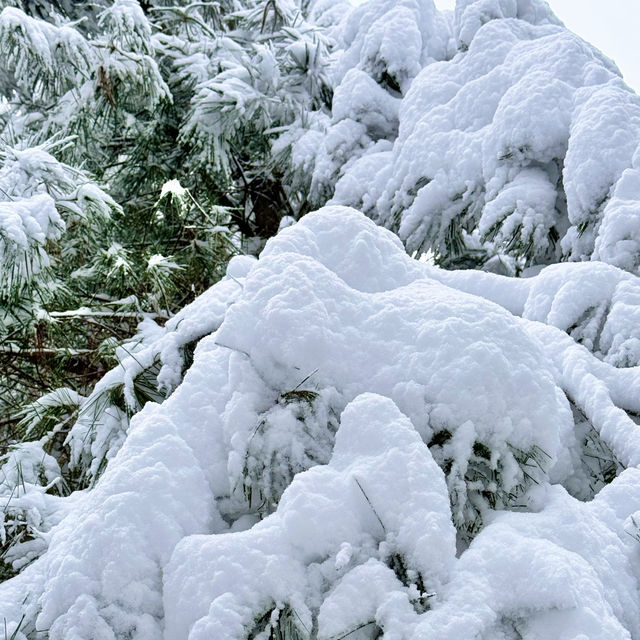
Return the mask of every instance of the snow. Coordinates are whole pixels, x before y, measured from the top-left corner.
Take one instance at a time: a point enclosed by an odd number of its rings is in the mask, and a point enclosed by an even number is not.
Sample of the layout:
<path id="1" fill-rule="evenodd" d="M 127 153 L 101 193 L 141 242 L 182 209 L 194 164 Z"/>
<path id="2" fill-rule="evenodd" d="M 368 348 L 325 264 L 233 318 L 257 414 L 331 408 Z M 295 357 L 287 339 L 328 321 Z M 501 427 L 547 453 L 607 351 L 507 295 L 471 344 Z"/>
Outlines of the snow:
<path id="1" fill-rule="evenodd" d="M 44 194 L 26 200 L 1 203 L 0 216 L 3 244 L 2 257 L 6 260 L 5 254 L 10 252 L 12 245 L 26 252 L 30 243 L 42 246 L 47 239 L 58 237 L 60 230 L 64 228 L 64 224 L 55 208 L 53 199 Z"/>
<path id="2" fill-rule="evenodd" d="M 368 135 L 373 139 L 382 138 L 397 134 L 397 126 L 399 99 L 395 98 L 385 91 L 367 74 L 357 69 L 351 69 L 347 73 L 343 82 L 336 90 L 332 104 L 332 117 L 335 122 L 348 118 L 359 121 L 366 127 Z"/>
<path id="3" fill-rule="evenodd" d="M 334 100 L 330 119 L 308 117 L 276 144 L 293 141 L 293 169 L 306 174 L 312 202 L 356 206 L 380 224 L 397 232 L 409 251 L 447 257 L 471 249 L 482 253 L 484 263 L 500 253 L 515 258 L 516 271 L 534 264 L 549 264 L 561 260 L 602 260 L 636 273 L 640 262 L 636 240 L 637 178 L 640 137 L 640 99 L 624 84 L 615 65 L 593 47 L 562 27 L 546 3 L 539 0 L 465 0 L 457 3 L 455 12 L 438 13 L 432 3 L 374 1 L 356 7 L 342 22 L 335 53 Z M 384 113 L 386 128 L 377 123 Z"/>
<path id="4" fill-rule="evenodd" d="M 640 151 L 637 150 L 631 167 L 625 168 L 620 179 L 616 185 L 611 198 L 604 209 L 601 231 L 595 243 L 594 258 L 599 259 L 636 273 L 638 265 L 637 251 L 638 223 L 638 215 L 637 194 L 640 187 Z"/>
<path id="5" fill-rule="evenodd" d="M 469 46 L 474 37 L 484 24 L 492 20 L 503 19 L 518 19 L 535 24 L 551 24 L 556 25 L 561 24 L 552 12 L 547 3 L 536 0 L 461 0 L 456 3 L 454 25 L 458 41 L 463 45 Z"/>
<path id="6" fill-rule="evenodd" d="M 343 44 L 344 50 L 338 63 L 337 78 L 340 82 L 350 68 L 359 68 L 378 79 L 384 71 L 391 75 L 401 87 L 410 82 L 424 64 L 444 58 L 449 52 L 449 26 L 446 20 L 436 9 L 432 1 L 402 0 L 398 2 L 387 0 L 373 0 L 354 9 L 341 23 L 339 38 Z"/>
<path id="7" fill-rule="evenodd" d="M 130 385 L 155 361 L 155 382 L 169 397 L 148 403 L 130 418 L 87 420 L 90 403 L 79 397 L 80 417 L 67 438 L 78 453 L 93 461 L 109 452 L 92 488 L 68 498 L 52 497 L 31 487 L 17 507 L 31 509 L 34 528 L 41 521 L 43 543 L 33 544 L 33 563 L 0 586 L 0 609 L 13 629 L 25 612 L 24 634 L 47 627 L 50 637 L 239 638 L 281 626 L 329 640 L 358 628 L 381 629 L 391 637 L 512 637 L 516 629 L 525 637 L 632 638 L 640 632 L 634 516 L 640 511 L 638 431 L 628 412 L 640 412 L 638 368 L 617 369 L 569 335 L 583 310 L 572 291 L 584 290 L 584 306 L 625 304 L 616 314 L 636 314 L 635 275 L 598 263 L 556 265 L 520 281 L 482 272 L 447 272 L 409 257 L 396 237 L 354 210 L 333 206 L 309 215 L 268 242 L 260 258 L 234 257 L 225 278 L 161 328 L 145 319 L 138 342 L 93 393 Z M 618 478 L 605 477 L 606 468 L 581 462 L 589 450 L 610 458 Z M 192 365 L 183 376 L 180 347 L 197 341 Z M 6 465 L 42 455 L 35 444 L 32 453 L 15 451 Z M 53 483 L 58 471 L 44 459 Z"/>
<path id="8" fill-rule="evenodd" d="M 0 287 L 4 295 L 15 295 L 28 285 L 52 263 L 49 252 L 51 242 L 59 239 L 71 220 L 93 220 L 106 217 L 119 208 L 115 201 L 97 186 L 89 184 L 84 173 L 58 161 L 49 151 L 69 141 L 62 140 L 55 143 L 23 149 L 4 146 L 0 154 L 0 267 L 6 275 Z"/>
<path id="9" fill-rule="evenodd" d="M 283 86 L 275 51 L 257 41 L 248 53 L 228 46 L 214 75 L 207 56 L 192 50 L 181 62 L 183 77 L 198 83 L 193 115 L 180 135 L 212 137 L 221 151 L 241 119 L 280 123 L 304 106 L 306 116 L 274 143 L 277 152 L 293 141 L 292 160 L 302 196 L 330 204 L 298 220 L 287 217 L 257 259 L 241 255 L 230 260 L 226 277 L 161 326 L 150 315 L 142 318 L 136 337 L 118 347 L 114 366 L 87 397 L 53 392 L 25 411 L 27 428 L 36 410 L 65 409 L 72 424 L 65 436 L 68 472 L 80 474 L 86 488 L 65 497 L 62 469 L 45 438 L 14 446 L 1 461 L 0 542 L 22 536 L 2 557 L 21 573 L 0 584 L 0 616 L 16 640 L 47 632 L 49 639 L 238 640 L 250 637 L 441 639 L 614 640 L 640 638 L 640 290 L 637 230 L 640 192 L 640 101 L 622 82 L 613 62 L 564 29 L 542 0 L 458 0 L 455 13 L 439 13 L 430 0 L 376 0 L 352 9 L 318 0 L 309 12 L 332 27 L 333 53 L 301 23 L 304 40 L 285 47 L 287 62 L 303 69 L 295 83 Z M 0 174 L 0 259 L 35 244 L 46 267 L 45 243 L 64 231 L 63 211 L 78 218 L 109 214 L 116 203 L 40 147 L 4 150 Z M 124 78 L 146 64 L 152 106 L 166 91 L 149 52 L 158 43 L 137 3 L 119 0 L 103 18 L 128 37 L 117 43 L 134 57 L 112 59 L 110 70 Z M 51 44 L 58 35 L 12 8 L 0 13 L 0 43 L 20 32 L 46 64 L 55 67 Z M 317 79 L 329 54 L 333 108 L 309 113 L 300 83 Z M 460 251 L 482 252 L 485 270 L 445 271 L 426 259 Z M 152 255 L 148 270 L 174 270 L 170 256 Z M 178 181 L 171 180 L 161 193 L 184 194 Z M 232 117 L 201 126 L 211 111 Z M 517 279 L 488 272 L 502 268 Z M 260 24 L 262 10 L 248 16 Z"/>
<path id="10" fill-rule="evenodd" d="M 128 428 L 129 420 L 125 412 L 105 399 L 111 393 L 120 389 L 128 409 L 133 412 L 140 408 L 135 389 L 139 376 L 153 375 L 151 383 L 157 386 L 156 399 L 160 400 L 173 391 L 183 378 L 183 348 L 216 329 L 222 321 L 227 307 L 241 289 L 236 277 L 242 277 L 253 261 L 240 256 L 233 259 L 229 266 L 230 278 L 221 281 L 165 323 L 164 328 L 159 328 L 150 317 L 141 323 L 139 336 L 118 348 L 119 365 L 106 374 L 96 385 L 91 393 L 80 405 L 78 419 L 65 440 L 71 450 L 71 464 L 81 469 L 87 463 L 89 468 L 85 472 L 90 477 L 97 476 L 106 461 L 112 458 L 121 446 Z"/>
<path id="11" fill-rule="evenodd" d="M 30 104 L 29 109 L 20 111 L 13 108 L 11 128 L 6 128 L 4 137 L 8 141 L 16 138 L 37 144 L 45 142 L 59 144 L 62 138 L 79 136 L 90 127 L 96 134 L 98 127 L 106 136 L 104 109 L 117 105 L 127 111 L 126 128 L 132 129 L 136 120 L 132 115 L 155 111 L 161 102 L 171 100 L 171 95 L 153 55 L 155 51 L 151 33 L 151 26 L 138 2 L 134 0 L 118 0 L 101 10 L 98 22 L 89 27 L 84 16 L 79 22 L 66 23 L 64 18 L 49 6 L 41 10 L 53 23 L 26 15 L 34 7 L 25 7 L 25 11 L 9 5 L 0 11 L 0 47 L 3 53 L 2 83 L 4 96 L 16 95 L 12 102 Z M 86 159 L 78 156 L 83 145 L 74 145 L 76 153 L 70 153 L 77 166 L 86 166 Z M 99 38 L 91 30 L 97 28 L 102 31 Z"/>
<path id="12" fill-rule="evenodd" d="M 54 200 L 46 194 L 40 194 L 29 198 L 0 203 L 0 267 L 5 274 L 6 281 L 1 288 L 11 290 L 17 283 L 26 284 L 51 263 L 45 248 L 46 241 L 59 237 L 65 225 L 55 206 Z"/>
<path id="13" fill-rule="evenodd" d="M 637 366 L 640 362 L 637 326 L 637 306 L 640 294 L 637 277 L 603 262 L 584 263 L 551 265 L 539 271 L 535 277 L 518 279 L 480 272 L 432 270 L 431 276 L 447 285 L 492 300 L 516 315 L 554 326 L 566 332 L 601 359 L 617 367 Z"/>
<path id="14" fill-rule="evenodd" d="M 319 600 L 328 590 L 336 590 L 322 603 L 318 616 L 318 637 L 330 638 L 370 618 L 378 603 L 394 597 L 411 609 L 410 592 L 384 563 L 385 555 L 402 554 L 410 568 L 432 588 L 438 588 L 448 574 L 455 555 L 455 533 L 449 518 L 444 477 L 415 430 L 389 399 L 365 393 L 352 402 L 343 413 L 331 461 L 297 476 L 283 495 L 276 512 L 246 532 L 186 538 L 176 548 L 165 575 L 166 637 L 235 638 L 273 603 L 283 602 L 299 608 L 296 621 L 310 629 L 310 613 L 298 594 L 308 593 L 309 600 Z M 395 500 L 400 494 L 406 496 L 402 502 Z"/>
<path id="15" fill-rule="evenodd" d="M 462 637 L 518 637 L 504 633 L 508 628 L 527 638 L 632 638 L 637 634 L 638 606 L 632 595 L 637 579 L 629 564 L 629 548 L 625 541 L 599 518 L 598 509 L 604 501 L 583 505 L 574 501 L 560 489 L 549 492 L 547 507 L 535 514 L 502 514 L 478 536 L 457 563 L 455 574 L 445 590 L 443 605 L 418 623 L 414 637 L 436 636 L 447 640 Z"/>
<path id="16" fill-rule="evenodd" d="M 77 30 L 68 26 L 55 26 L 47 22 L 29 17 L 18 9 L 11 6 L 5 6 L 0 13 L 0 46 L 6 54 L 7 71 L 12 74 L 20 89 L 35 100 L 47 99 L 51 94 L 68 88 L 86 78 L 89 67 L 94 58 L 89 44 Z M 29 70 L 38 69 L 41 75 L 37 83 L 33 84 Z"/>
<path id="17" fill-rule="evenodd" d="M 99 23 L 108 25 L 109 29 L 112 33 L 112 44 L 127 51 L 143 54 L 152 54 L 151 35 L 151 26 L 143 10 L 135 0 L 117 0 L 100 14 Z"/>

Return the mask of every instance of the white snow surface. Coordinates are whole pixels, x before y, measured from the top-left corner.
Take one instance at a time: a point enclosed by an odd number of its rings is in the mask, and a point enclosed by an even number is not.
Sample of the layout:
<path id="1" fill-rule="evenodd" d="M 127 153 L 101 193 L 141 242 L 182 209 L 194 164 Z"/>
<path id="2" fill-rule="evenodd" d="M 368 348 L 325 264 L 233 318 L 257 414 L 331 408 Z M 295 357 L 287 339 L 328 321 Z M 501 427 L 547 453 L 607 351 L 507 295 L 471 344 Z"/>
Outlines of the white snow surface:
<path id="1" fill-rule="evenodd" d="M 458 0 L 455 12 L 438 12 L 431 0 L 371 0 L 356 8 L 343 19 L 337 33 L 334 80 L 335 96 L 330 119 L 320 113 L 306 119 L 295 133 L 286 133 L 286 142 L 294 140 L 293 163 L 308 179 L 311 200 L 354 206 L 398 234 L 409 251 L 451 255 L 472 244 L 462 231 L 477 231 L 487 257 L 506 253 L 527 265 L 556 263 L 561 257 L 575 261 L 601 260 L 637 274 L 640 264 L 638 239 L 640 200 L 640 98 L 626 86 L 613 62 L 560 24 L 544 0 Z"/>
<path id="2" fill-rule="evenodd" d="M 90 488 L 63 498 L 46 492 L 62 478 L 58 463 L 35 442 L 14 448 L 2 462 L 0 542 L 11 527 L 24 526 L 29 535 L 4 558 L 22 572 L 0 585 L 0 623 L 15 640 L 47 635 L 51 640 L 194 640 L 286 637 L 367 640 L 382 632 L 389 640 L 640 639 L 640 240 L 640 99 L 625 86 L 613 62 L 561 26 L 543 0 L 458 0 L 455 12 L 438 12 L 431 0 L 373 0 L 359 7 L 317 0 L 309 14 L 333 28 L 332 111 L 311 113 L 299 127 L 291 127 L 275 148 L 293 141 L 292 162 L 312 201 L 333 203 L 293 224 L 288 219 L 257 259 L 234 257 L 224 279 L 161 327 L 146 318 L 135 339 L 118 350 L 119 363 L 86 398 L 70 398 L 80 415 L 67 436 L 71 468 L 84 469 Z M 0 181 L 0 266 L 34 244 L 39 261 L 24 271 L 47 267 L 44 245 L 65 228 L 60 211 L 83 218 L 91 208 L 106 216 L 114 201 L 41 149 L 4 149 Z M 95 60 L 87 43 L 63 27 L 44 26 L 11 7 L 0 12 L 0 45 L 19 35 L 47 71 L 41 91 L 65 92 Z M 482 271 L 444 271 L 405 253 L 452 253 L 451 245 L 486 252 L 488 267 L 537 267 L 518 280 Z M 130 40 L 114 43 L 147 59 L 153 38 L 137 2 L 122 0 L 103 19 L 130 26 Z M 256 57 L 264 92 L 276 81 L 274 57 L 264 48 Z M 152 105 L 165 90 L 155 65 L 145 66 Z M 205 84 L 209 73 L 196 52 L 182 68 Z M 142 407 L 135 390 L 143 383 L 155 399 Z M 110 59 L 114 72 L 130 76 L 127 60 Z M 10 61 L 13 69 L 32 60 L 23 54 Z M 184 371 L 185 355 L 195 345 L 193 363 Z M 226 88 L 241 86 L 231 70 Z M 108 400 L 120 393 L 125 409 Z"/>
<path id="3" fill-rule="evenodd" d="M 17 639 L 47 628 L 50 640 L 141 639 L 267 638 L 271 628 L 296 628 L 300 636 L 335 640 L 357 629 L 367 639 L 380 628 L 388 638 L 563 638 L 640 638 L 640 528 L 640 435 L 632 416 L 640 411 L 640 368 L 617 368 L 606 360 L 618 347 L 599 352 L 586 325 L 575 335 L 575 319 L 604 304 L 607 322 L 627 323 L 638 314 L 637 277 L 612 266 L 595 263 L 555 265 L 530 278 L 516 280 L 481 272 L 446 272 L 410 258 L 397 238 L 354 209 L 333 206 L 309 215 L 268 242 L 259 260 L 235 258 L 227 276 L 163 328 L 143 325 L 139 349 L 103 382 L 104 387 L 136 378 L 135 367 L 160 358 L 167 400 L 147 403 L 114 438 L 106 469 L 92 489 L 41 505 L 50 526 L 38 559 L 0 586 L 0 613 Z M 582 461 L 589 445 L 618 463 L 617 477 L 594 479 Z M 182 379 L 177 353 L 181 345 L 197 340 L 193 363 Z M 606 323 L 597 340 L 606 344 Z M 79 438 L 82 420 L 70 432 Z"/>

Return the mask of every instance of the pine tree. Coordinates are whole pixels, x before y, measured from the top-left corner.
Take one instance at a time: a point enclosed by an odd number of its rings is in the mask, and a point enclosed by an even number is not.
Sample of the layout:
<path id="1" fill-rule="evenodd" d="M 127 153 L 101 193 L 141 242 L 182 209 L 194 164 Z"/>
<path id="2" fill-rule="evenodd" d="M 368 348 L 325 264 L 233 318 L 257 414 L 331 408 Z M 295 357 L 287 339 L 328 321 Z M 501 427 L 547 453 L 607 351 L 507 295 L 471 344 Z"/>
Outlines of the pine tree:
<path id="1" fill-rule="evenodd" d="M 329 41 L 322 31 L 307 22 L 300 7 L 285 1 L 178 3 L 166 4 L 118 0 L 101 4 L 13 2 L 0 11 L 0 93 L 3 97 L 0 119 L 0 257 L 6 277 L 0 292 L 0 410 L 2 435 L 0 451 L 8 468 L 33 469 L 33 479 L 63 478 L 47 490 L 62 495 L 93 484 L 120 445 L 130 418 L 150 400 L 161 401 L 176 388 L 202 330 L 176 340 L 173 350 L 153 346 L 164 325 L 176 327 L 174 314 L 219 279 L 232 255 L 257 251 L 278 229 L 282 216 L 293 213 L 294 197 L 283 188 L 283 173 L 270 144 L 309 109 L 329 108 L 331 93 L 326 75 Z M 19 508 L 5 528 L 1 557 L 9 563 L 26 551 L 37 523 Z M 50 473 L 41 474 L 46 459 Z"/>
<path id="2" fill-rule="evenodd" d="M 640 100 L 625 84 L 613 62 L 561 26 L 547 4 L 539 0 L 512 2 L 457 2 L 456 11 L 444 16 L 429 2 L 374 0 L 354 9 L 336 36 L 332 110 L 311 112 L 290 128 L 282 149 L 291 157 L 288 182 L 309 198 L 312 209 L 330 202 L 357 207 L 382 225 L 397 233 L 411 254 L 424 255 L 446 268 L 482 268 L 510 275 L 560 261 L 602 260 L 635 273 L 640 272 L 639 220 L 634 208 L 638 163 Z M 502 44 L 496 52 L 484 46 L 485 38 Z M 511 28 L 508 20 L 514 20 L 525 29 Z"/>
<path id="3" fill-rule="evenodd" d="M 459 0 L 454 14 L 441 14 L 431 2 L 376 0 L 354 10 L 326 0 L 171 4 L 123 0 L 90 7 L 60 0 L 54 4 L 25 2 L 1 12 L 3 164 L 0 174 L 0 259 L 10 277 L 2 292 L 11 362 L 6 403 L 18 407 L 20 440 L 3 456 L 0 477 L 0 609 L 11 637 L 101 637 L 287 640 L 395 637 L 506 638 L 599 632 L 612 639 L 639 635 L 640 397 L 639 280 L 636 229 L 638 104 L 608 61 L 565 31 L 542 0 Z M 516 274 L 533 265 L 529 278 L 507 278 L 477 270 L 448 270 L 442 267 L 470 266 Z M 368 215 L 340 205 L 305 214 L 327 200 L 352 203 Z M 270 240 L 255 261 L 266 237 L 290 222 L 284 215 L 302 219 Z M 630 140 L 607 140 L 614 123 Z M 608 151 L 601 160 L 588 153 L 597 143 Z"/>
<path id="4" fill-rule="evenodd" d="M 309 109 L 328 105 L 332 97 L 325 74 L 328 39 L 306 21 L 299 6 L 282 1 L 162 4 L 120 0 L 101 4 L 28 2 L 6 5 L 0 14 L 0 94 L 4 95 L 0 120 L 1 161 L 0 200 L 6 212 L 0 219 L 4 240 L 3 263 L 11 276 L 2 285 L 0 336 L 4 345 L 1 402 L 5 424 L 13 424 L 16 410 L 44 390 L 68 386 L 85 393 L 114 361 L 114 345 L 129 337 L 143 317 L 162 322 L 221 277 L 228 259 L 239 252 L 254 252 L 277 230 L 282 217 L 293 212 L 282 182 L 283 173 L 271 151 L 271 140 Z M 12 220 L 21 215 L 29 242 L 16 238 Z M 21 202 L 40 193 L 40 200 Z"/>

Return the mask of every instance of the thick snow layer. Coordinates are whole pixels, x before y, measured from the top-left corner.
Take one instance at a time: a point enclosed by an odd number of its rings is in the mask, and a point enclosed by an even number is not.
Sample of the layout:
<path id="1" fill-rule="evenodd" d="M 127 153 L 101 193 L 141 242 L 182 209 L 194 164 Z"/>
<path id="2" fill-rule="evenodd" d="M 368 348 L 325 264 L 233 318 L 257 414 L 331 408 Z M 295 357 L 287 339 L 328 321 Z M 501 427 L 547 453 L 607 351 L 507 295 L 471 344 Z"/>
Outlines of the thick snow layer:
<path id="1" fill-rule="evenodd" d="M 533 264 L 550 264 L 562 257 L 574 260 L 599 259 L 636 273 L 639 267 L 638 226 L 640 135 L 640 99 L 624 84 L 615 65 L 591 46 L 564 28 L 543 0 L 458 0 L 455 12 L 439 14 L 431 2 L 373 0 L 356 8 L 343 21 L 335 57 L 335 96 L 331 118 L 309 117 L 296 133 L 287 132 L 286 142 L 294 141 L 292 163 L 308 177 L 310 198 L 317 203 L 331 202 L 357 207 L 381 224 L 397 232 L 410 252 L 432 252 L 451 259 L 471 250 L 481 262 L 505 254 L 516 259 L 516 269 Z M 479 235 L 472 243 L 468 234 L 474 230 Z M 385 116 L 387 127 L 378 123 Z"/>
<path id="2" fill-rule="evenodd" d="M 339 36 L 345 51 L 340 57 L 337 67 L 337 77 L 341 82 L 352 67 L 361 69 L 375 79 L 380 80 L 385 75 L 392 77 L 399 88 L 407 86 L 425 64 L 442 59 L 451 52 L 450 28 L 445 17 L 437 11 L 432 1 L 404 0 L 373 0 L 356 8 L 343 21 Z"/>
<path id="3" fill-rule="evenodd" d="M 638 258 L 638 238 L 640 234 L 638 196 L 640 192 L 640 146 L 635 153 L 632 165 L 624 169 L 622 175 L 616 184 L 611 197 L 604 209 L 601 229 L 595 244 L 594 258 L 604 261 L 634 272 L 637 268 Z M 640 128 L 640 122 L 637 122 L 636 129 Z"/>
<path id="4" fill-rule="evenodd" d="M 617 369 L 587 349 L 588 323 L 574 336 L 576 318 L 604 303 L 611 322 L 635 317 L 640 298 L 634 294 L 637 278 L 610 265 L 555 265 L 528 279 L 513 280 L 484 272 L 445 272 L 410 258 L 397 238 L 351 208 L 328 207 L 285 229 L 268 243 L 259 260 L 235 258 L 227 276 L 163 328 L 143 323 L 140 343 L 101 384 L 103 392 L 119 384 L 125 393 L 151 364 L 157 386 L 170 396 L 146 404 L 129 422 L 98 421 L 94 435 L 82 415 L 68 437 L 79 444 L 85 437 L 87 461 L 110 450 L 95 486 L 68 498 L 54 498 L 36 487 L 38 449 L 14 452 L 4 465 L 8 484 L 21 464 L 25 488 L 8 514 L 29 509 L 32 528 L 43 527 L 29 551 L 35 560 L 16 577 L 0 584 L 0 610 L 18 639 L 48 628 L 50 639 L 124 638 L 266 638 L 272 632 L 334 640 L 358 629 L 365 639 L 381 630 L 390 638 L 633 638 L 639 635 L 640 437 L 633 416 L 640 413 L 640 368 Z M 182 377 L 181 348 L 197 341 L 192 365 Z M 48 482 L 57 482 L 56 461 L 43 459 Z"/>
<path id="5" fill-rule="evenodd" d="M 474 271 L 445 271 L 435 268 L 431 273 L 432 277 L 452 287 L 492 300 L 517 315 L 553 326 L 566 332 L 601 359 L 617 367 L 628 367 L 640 364 L 640 335 L 638 331 L 638 303 L 640 299 L 640 283 L 637 277 L 610 265 L 595 262 L 589 263 L 551 265 L 541 270 L 536 277 L 518 279 Z"/>
<path id="6" fill-rule="evenodd" d="M 413 638 L 437 637 L 446 640 L 461 638 L 525 638 L 529 639 L 558 638 L 620 639 L 638 637 L 640 614 L 637 597 L 638 565 L 637 542 L 625 533 L 624 526 L 627 515 L 637 509 L 640 496 L 638 469 L 625 471 L 591 503 L 581 503 L 572 498 L 560 487 L 547 487 L 538 498 L 544 506 L 538 513 L 500 513 L 478 536 L 456 564 L 453 576 L 442 593 L 443 603 L 417 623 Z"/>
<path id="7" fill-rule="evenodd" d="M 384 588 L 379 590 L 379 599 L 401 600 L 410 610 L 411 590 L 397 579 L 384 563 L 393 553 L 405 558 L 407 570 L 415 573 L 431 589 L 439 590 L 448 577 L 455 555 L 455 531 L 451 523 L 444 476 L 408 419 L 386 398 L 369 394 L 360 396 L 344 410 L 330 463 L 298 475 L 283 495 L 276 512 L 246 532 L 184 539 L 178 546 L 165 573 L 166 637 L 213 638 L 242 638 L 242 631 L 277 603 L 289 603 L 296 609 L 300 622 L 310 630 L 312 613 L 300 596 L 304 594 L 317 606 L 327 592 L 335 588 L 339 592 L 322 604 L 318 617 L 319 637 L 329 638 L 348 627 L 368 622 L 377 605 L 363 582 L 373 573 L 386 573 L 391 592 Z M 354 597 L 343 599 L 345 589 Z"/>

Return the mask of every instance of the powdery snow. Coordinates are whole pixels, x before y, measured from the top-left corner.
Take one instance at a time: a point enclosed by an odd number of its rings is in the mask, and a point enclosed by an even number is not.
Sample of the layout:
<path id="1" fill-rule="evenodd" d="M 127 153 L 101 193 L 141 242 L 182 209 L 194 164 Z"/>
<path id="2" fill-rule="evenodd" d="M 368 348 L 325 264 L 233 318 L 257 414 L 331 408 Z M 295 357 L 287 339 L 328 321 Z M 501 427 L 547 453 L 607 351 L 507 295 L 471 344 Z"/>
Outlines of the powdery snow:
<path id="1" fill-rule="evenodd" d="M 307 629 L 318 624 L 318 637 L 330 638 L 368 621 L 384 600 L 398 601 L 411 611 L 411 600 L 426 597 L 427 591 L 418 592 L 415 581 L 437 591 L 447 578 L 455 555 L 455 531 L 450 520 L 444 476 L 408 419 L 388 399 L 368 394 L 360 396 L 344 410 L 330 463 L 297 476 L 284 493 L 276 512 L 246 532 L 187 538 L 179 544 L 165 573 L 166 637 L 238 639 L 266 612 L 285 602 L 297 610 L 295 624 Z M 407 571 L 414 573 L 412 585 L 404 585 L 386 565 L 397 555 L 405 560 Z"/>
<path id="2" fill-rule="evenodd" d="M 351 208 L 327 207 L 284 229 L 268 243 L 260 259 L 235 258 L 227 276 L 163 328 L 143 324 L 138 349 L 101 383 L 105 387 L 135 381 L 139 365 L 159 359 L 165 368 L 155 383 L 170 396 L 148 404 L 111 436 L 106 422 L 100 438 L 113 444 L 104 470 L 94 487 L 68 498 L 37 497 L 35 484 L 25 498 L 46 523 L 34 562 L 0 586 L 0 608 L 11 633 L 24 617 L 17 639 L 47 628 L 50 638 L 225 638 L 266 637 L 271 629 L 332 640 L 359 628 L 363 637 L 373 637 L 378 629 L 396 638 L 515 638 L 634 638 L 640 633 L 640 606 L 637 600 L 640 444 L 632 417 L 640 410 L 638 368 L 617 369 L 569 335 L 582 312 L 571 291 L 592 281 L 607 285 L 584 290 L 586 307 L 625 301 L 617 317 L 635 317 L 635 298 L 623 294 L 636 286 L 636 277 L 605 264 L 555 265 L 528 279 L 513 280 L 484 272 L 446 272 L 409 258 L 396 237 Z M 179 349 L 197 340 L 193 363 L 181 379 Z M 73 441 L 89 425 L 80 419 L 69 436 Z M 583 462 L 596 452 L 600 462 Z M 55 465 L 45 465 L 55 482 Z"/>
<path id="3" fill-rule="evenodd" d="M 306 71 L 282 76 L 274 51 L 257 41 L 249 54 L 223 40 L 210 45 L 225 50 L 222 73 L 194 46 L 179 63 L 181 76 L 198 84 L 193 116 L 180 133 L 197 144 L 208 136 L 222 149 L 241 121 L 232 118 L 203 125 L 204 113 L 238 111 L 244 121 L 287 122 L 305 112 L 274 144 L 275 153 L 291 148 L 291 191 L 326 207 L 297 222 L 285 219 L 258 259 L 234 257 L 225 278 L 161 327 L 146 317 L 134 339 L 118 348 L 118 363 L 86 398 L 63 389 L 46 396 L 24 413 L 60 406 L 78 415 L 66 438 L 69 471 L 82 474 L 87 489 L 62 498 L 63 471 L 42 440 L 16 445 L 2 461 L 0 542 L 21 535 L 4 557 L 20 574 L 0 584 L 0 618 L 11 638 L 177 640 L 368 639 L 617 640 L 640 638 L 640 297 L 638 228 L 640 205 L 640 99 L 627 88 L 611 60 L 563 28 L 543 0 L 458 0 L 454 12 L 438 12 L 431 0 L 373 0 L 359 7 L 319 0 L 309 6 L 308 18 L 327 26 L 334 44 L 302 20 L 284 53 L 287 63 Z M 55 117 L 64 122 L 70 100 L 89 104 L 88 70 L 102 64 L 114 78 L 137 78 L 145 108 L 153 108 L 168 92 L 149 53 L 168 42 L 153 34 L 137 2 L 119 0 L 101 19 L 127 36 L 102 55 L 72 29 L 43 24 L 10 7 L 0 12 L 0 46 L 23 52 L 9 59 L 9 74 L 36 59 L 44 74 L 38 98 L 67 92 Z M 42 148 L 4 150 L 0 176 L 0 265 L 17 264 L 13 278 L 47 267 L 46 243 L 64 231 L 64 217 L 107 216 L 116 203 Z M 469 260 L 487 271 L 447 271 L 408 256 Z M 332 108 L 313 111 L 306 82 L 333 87 Z M 174 268 L 167 257 L 151 256 L 149 268 Z M 288 0 L 277 5 L 292 21 L 297 6 Z M 247 17 L 260 25 L 264 13 L 258 8 Z M 36 263 L 19 261 L 35 248 Z M 516 280 L 489 271 L 527 275 Z"/>
<path id="4" fill-rule="evenodd" d="M 543 0 L 466 0 L 457 2 L 455 12 L 439 13 L 431 2 L 372 0 L 351 11 L 336 32 L 334 87 L 335 97 L 330 118 L 319 112 L 303 119 L 275 147 L 293 142 L 292 163 L 312 202 L 343 204 L 359 208 L 378 223 L 397 232 L 410 252 L 428 252 L 452 261 L 470 252 L 481 265 L 495 256 L 509 256 L 511 273 L 533 264 L 550 264 L 562 258 L 578 261 L 599 259 L 636 273 L 640 260 L 637 243 L 638 167 L 640 136 L 640 99 L 624 84 L 614 63 L 563 27 Z M 384 116 L 386 128 L 377 124 Z"/>

